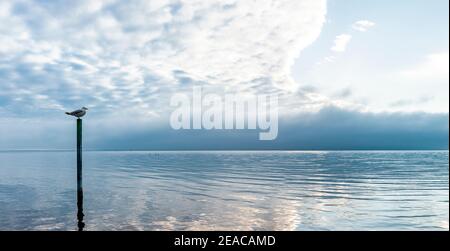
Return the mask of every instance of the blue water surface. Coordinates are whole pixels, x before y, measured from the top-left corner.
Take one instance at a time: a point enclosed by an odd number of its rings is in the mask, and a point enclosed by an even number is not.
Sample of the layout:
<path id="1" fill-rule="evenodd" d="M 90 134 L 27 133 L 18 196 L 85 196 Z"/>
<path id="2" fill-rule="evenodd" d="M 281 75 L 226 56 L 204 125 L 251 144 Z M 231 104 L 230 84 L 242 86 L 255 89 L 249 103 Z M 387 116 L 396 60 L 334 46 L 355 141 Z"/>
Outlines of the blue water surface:
<path id="1" fill-rule="evenodd" d="M 96 152 L 84 152 L 83 159 L 85 230 L 449 230 L 449 160 L 448 151 L 402 152 L 198 152 Z M 76 152 L 0 152 L 0 230 L 77 230 Z"/>

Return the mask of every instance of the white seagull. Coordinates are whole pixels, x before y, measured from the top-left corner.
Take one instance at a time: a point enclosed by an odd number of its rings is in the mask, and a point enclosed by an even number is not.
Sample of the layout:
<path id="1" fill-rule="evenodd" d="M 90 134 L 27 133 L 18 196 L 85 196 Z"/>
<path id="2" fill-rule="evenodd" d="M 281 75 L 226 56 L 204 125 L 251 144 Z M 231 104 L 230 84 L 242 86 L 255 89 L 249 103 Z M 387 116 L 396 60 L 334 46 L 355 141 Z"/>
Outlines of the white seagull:
<path id="1" fill-rule="evenodd" d="M 85 107 L 82 107 L 81 109 L 73 111 L 74 112 L 66 112 L 67 115 L 73 116 L 79 118 L 83 117 L 86 113 L 86 111 L 89 109 Z"/>

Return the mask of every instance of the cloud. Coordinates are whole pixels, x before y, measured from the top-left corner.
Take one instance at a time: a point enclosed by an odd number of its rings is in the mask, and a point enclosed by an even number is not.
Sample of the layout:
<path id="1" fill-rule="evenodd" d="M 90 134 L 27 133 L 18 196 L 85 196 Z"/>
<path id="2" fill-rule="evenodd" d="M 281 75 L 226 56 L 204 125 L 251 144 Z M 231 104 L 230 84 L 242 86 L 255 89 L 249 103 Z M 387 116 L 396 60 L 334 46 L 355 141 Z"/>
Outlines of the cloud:
<path id="1" fill-rule="evenodd" d="M 373 22 L 368 20 L 361 20 L 356 22 L 355 22 L 352 26 L 353 29 L 361 32 L 365 32 L 369 29 L 375 26 L 377 24 Z"/>
<path id="2" fill-rule="evenodd" d="M 448 127 L 449 117 L 448 113 L 436 114 L 418 113 L 390 113 L 386 112 L 382 113 L 361 112 L 354 110 L 349 110 L 333 107 L 328 107 L 323 109 L 318 113 L 305 113 L 280 123 L 281 124 L 278 144 L 286 148 L 299 149 L 310 149 L 359 150 L 381 150 L 448 149 Z"/>
<path id="3" fill-rule="evenodd" d="M 0 140 L 0 147 L 5 148 L 72 148 L 74 139 L 60 136 L 73 134 L 71 121 L 66 121 L 62 111 L 85 106 L 91 108 L 85 133 L 90 133 L 86 143 L 93 148 L 111 147 L 124 148 L 137 147 L 188 148 L 213 147 L 218 142 L 222 142 L 221 147 L 231 149 L 242 141 L 243 147 L 252 148 L 258 145 L 253 134 L 248 132 L 169 132 L 166 116 L 170 97 L 174 92 L 190 92 L 193 84 L 202 84 L 205 89 L 220 92 L 251 92 L 259 94 L 280 93 L 280 107 L 287 113 L 305 114 L 320 111 L 317 115 L 330 114 L 321 110 L 324 106 L 345 107 L 342 102 L 331 99 L 317 93 L 318 88 L 298 88 L 290 73 L 293 62 L 320 34 L 326 15 L 326 0 L 273 0 L 251 1 L 228 0 L 218 1 L 194 0 L 141 0 L 123 1 L 113 0 L 91 1 L 87 0 L 73 1 L 3 0 L 0 4 L 0 125 L 3 134 Z M 304 120 L 302 116 L 291 119 L 297 123 L 280 129 L 280 133 L 301 131 L 305 133 L 301 138 L 284 136 L 287 141 L 276 145 L 260 145 L 267 148 L 275 147 L 322 148 L 320 133 L 327 133 L 322 123 L 337 124 L 323 117 L 319 120 Z M 448 52 L 429 56 L 423 63 L 404 70 L 400 75 L 416 80 L 439 76 L 448 82 Z M 370 116 L 355 112 L 339 112 L 343 116 L 353 117 L 360 125 L 365 118 L 375 126 L 378 119 L 396 121 L 393 116 Z M 351 33 L 337 36 L 332 51 L 343 52 L 352 38 Z M 423 135 L 433 135 L 434 124 L 424 119 Z M 335 95 L 343 98 L 360 96 L 357 91 L 349 89 Z M 328 131 L 352 137 L 351 129 L 342 131 L 330 127 Z M 401 121 L 415 122 L 419 115 L 411 115 Z M 402 107 L 410 100 L 398 100 L 397 105 Z M 361 23 L 358 27 L 366 30 L 373 26 Z M 337 138 L 333 144 L 328 140 L 328 147 L 339 146 Z M 335 55 L 327 58 L 325 62 L 337 60 Z M 432 120 L 439 125 L 444 118 Z M 309 144 L 304 143 L 309 134 Z M 370 146 L 362 143 L 358 147 Z M 205 143 L 197 144 L 203 138 Z"/>
<path id="4" fill-rule="evenodd" d="M 412 67 L 412 68 L 401 71 L 401 76 L 411 79 L 418 80 L 426 80 L 430 81 L 435 80 L 442 80 L 446 81 L 448 86 L 449 76 L 449 52 L 444 52 L 427 55 L 423 62 L 419 64 Z"/>
<path id="5" fill-rule="evenodd" d="M 353 92 L 353 90 L 349 87 L 345 87 L 347 88 L 344 88 L 338 91 L 334 96 L 338 98 L 348 98 L 352 96 Z"/>
<path id="6" fill-rule="evenodd" d="M 402 107 L 416 105 L 421 105 L 433 101 L 433 97 L 425 96 L 420 97 L 415 99 L 401 99 L 396 101 L 392 103 L 391 104 L 392 107 Z"/>
<path id="7" fill-rule="evenodd" d="M 258 131 L 237 130 L 217 131 L 192 130 L 188 131 L 175 131 L 163 124 L 153 128 L 133 121 L 113 121 L 106 123 L 96 120 L 91 120 L 84 125 L 85 149 L 128 150 L 259 150 L 269 149 L 290 150 L 370 150 L 381 149 L 385 150 L 440 149 L 448 149 L 448 133 L 449 113 L 439 114 L 413 113 L 374 113 L 362 112 L 330 106 L 317 112 L 306 112 L 281 118 L 278 138 L 274 141 L 262 142 L 258 140 Z M 10 121 L 0 120 L 0 131 L 7 132 L 5 136 L 0 138 L 0 149 L 73 149 L 75 137 L 68 137 L 75 134 L 75 127 L 69 120 L 58 123 L 37 119 Z M 113 123 L 128 123 L 126 128 L 122 125 Z"/>
<path id="8" fill-rule="evenodd" d="M 334 45 L 331 49 L 332 51 L 337 52 L 342 52 L 346 51 L 348 45 L 352 38 L 352 36 L 348 34 L 342 34 L 340 35 L 339 35 L 335 38 Z"/>
<path id="9" fill-rule="evenodd" d="M 22 0 L 18 1 L 0 1 L 0 83 L 2 90 L 4 109 L 10 111 L 11 116 L 19 114 L 49 116 L 58 110 L 71 109 L 85 105 L 105 114 L 120 107 L 139 116 L 163 114 L 168 102 L 168 98 L 172 93 L 187 90 L 190 85 L 199 84 L 227 91 L 271 92 L 283 92 L 296 90 L 297 86 L 290 74 L 291 66 L 302 50 L 312 43 L 319 35 L 325 20 L 326 0 L 280 0 L 246 1 L 231 0 L 217 1 L 192 0 L 118 1 L 114 0 L 92 1 L 84 0 L 68 2 L 64 1 L 45 1 Z"/>

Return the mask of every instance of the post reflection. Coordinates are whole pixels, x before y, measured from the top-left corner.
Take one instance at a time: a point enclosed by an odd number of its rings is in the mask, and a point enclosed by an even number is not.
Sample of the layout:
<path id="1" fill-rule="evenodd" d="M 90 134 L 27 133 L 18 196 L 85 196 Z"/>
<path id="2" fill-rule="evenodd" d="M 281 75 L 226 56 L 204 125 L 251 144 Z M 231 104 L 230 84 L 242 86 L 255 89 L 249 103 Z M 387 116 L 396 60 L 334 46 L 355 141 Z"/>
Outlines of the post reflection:
<path id="1" fill-rule="evenodd" d="M 83 191 L 82 189 L 78 189 L 77 194 L 77 218 L 78 222 L 77 223 L 78 227 L 78 231 L 83 231 L 85 224 L 83 221 L 84 217 L 83 208 Z"/>

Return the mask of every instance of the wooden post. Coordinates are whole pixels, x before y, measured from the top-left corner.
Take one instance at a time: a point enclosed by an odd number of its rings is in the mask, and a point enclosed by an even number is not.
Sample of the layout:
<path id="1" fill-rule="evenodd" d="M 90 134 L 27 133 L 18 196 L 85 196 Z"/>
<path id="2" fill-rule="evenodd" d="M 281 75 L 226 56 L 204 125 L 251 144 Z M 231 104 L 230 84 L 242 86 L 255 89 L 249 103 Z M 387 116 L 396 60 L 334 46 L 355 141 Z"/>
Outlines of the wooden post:
<path id="1" fill-rule="evenodd" d="M 82 121 L 81 119 L 77 119 L 77 206 L 78 212 L 77 211 L 78 226 L 78 230 L 82 232 L 85 225 L 83 222 L 84 215 L 83 212 L 83 197 L 82 176 Z"/>
<path id="2" fill-rule="evenodd" d="M 77 191 L 79 191 L 83 189 L 82 186 L 82 121 L 81 119 L 77 119 Z"/>

